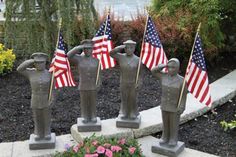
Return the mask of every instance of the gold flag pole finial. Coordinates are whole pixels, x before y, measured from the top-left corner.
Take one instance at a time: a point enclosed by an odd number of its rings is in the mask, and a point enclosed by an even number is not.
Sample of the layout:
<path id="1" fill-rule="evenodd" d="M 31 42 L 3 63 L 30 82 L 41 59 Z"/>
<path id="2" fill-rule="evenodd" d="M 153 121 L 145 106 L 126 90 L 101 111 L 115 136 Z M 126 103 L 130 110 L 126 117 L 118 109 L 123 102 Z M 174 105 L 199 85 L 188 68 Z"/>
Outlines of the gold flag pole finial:
<path id="1" fill-rule="evenodd" d="M 197 32 L 200 32 L 201 25 L 201 21 L 198 26 Z"/>

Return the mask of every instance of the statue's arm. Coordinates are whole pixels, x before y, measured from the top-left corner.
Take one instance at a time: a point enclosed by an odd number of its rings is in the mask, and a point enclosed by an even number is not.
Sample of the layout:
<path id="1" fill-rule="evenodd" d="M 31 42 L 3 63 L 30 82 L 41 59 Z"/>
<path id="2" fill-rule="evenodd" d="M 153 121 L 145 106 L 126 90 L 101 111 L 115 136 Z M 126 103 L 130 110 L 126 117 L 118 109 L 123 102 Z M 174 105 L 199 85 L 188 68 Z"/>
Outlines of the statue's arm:
<path id="1" fill-rule="evenodd" d="M 137 83 L 138 88 L 141 88 L 143 84 L 143 80 L 144 70 L 144 66 L 142 63 L 140 66 L 140 70 L 138 80 L 138 85 Z"/>
<path id="2" fill-rule="evenodd" d="M 119 52 L 126 47 L 124 46 L 126 45 L 121 45 L 116 47 L 110 51 L 110 55 L 111 57 L 117 59 L 115 60 L 119 60 L 119 59 L 121 55 Z"/>
<path id="3" fill-rule="evenodd" d="M 159 65 L 153 68 L 152 69 L 151 71 L 154 76 L 159 79 L 161 79 L 162 75 L 165 74 L 162 70 L 166 67 L 168 66 L 164 64 L 159 64 Z"/>
<path id="4" fill-rule="evenodd" d="M 27 60 L 22 63 L 17 67 L 17 71 L 23 75 L 28 76 L 28 72 L 31 70 L 26 69 L 32 67 L 34 62 L 34 60 L 32 59 L 28 59 L 30 60 Z"/>
<path id="5" fill-rule="evenodd" d="M 68 59 L 72 61 L 75 61 L 77 57 L 78 57 L 80 56 L 75 54 L 81 54 L 82 52 L 83 47 L 84 46 L 80 45 L 78 46 L 77 46 L 70 50 L 67 54 Z"/>
<path id="6" fill-rule="evenodd" d="M 186 107 L 186 103 L 188 91 L 186 83 L 185 85 L 182 97 L 178 111 L 179 114 L 182 114 L 184 111 Z M 182 91 L 182 86 L 181 89 Z"/>

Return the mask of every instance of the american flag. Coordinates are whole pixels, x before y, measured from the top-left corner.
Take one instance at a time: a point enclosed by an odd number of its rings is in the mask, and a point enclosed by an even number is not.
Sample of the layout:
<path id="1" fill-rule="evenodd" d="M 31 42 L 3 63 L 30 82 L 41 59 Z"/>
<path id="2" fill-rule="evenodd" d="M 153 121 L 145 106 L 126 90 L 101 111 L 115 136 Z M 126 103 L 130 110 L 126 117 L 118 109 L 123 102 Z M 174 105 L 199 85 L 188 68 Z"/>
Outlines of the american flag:
<path id="1" fill-rule="evenodd" d="M 189 92 L 193 94 L 194 97 L 198 99 L 201 103 L 208 105 L 206 106 L 211 106 L 212 101 L 211 98 L 209 86 L 207 70 L 203 52 L 201 40 L 199 35 L 197 32 L 193 53 L 190 60 L 187 70 L 186 75 L 186 79 Z"/>
<path id="2" fill-rule="evenodd" d="M 57 47 L 55 52 L 54 57 L 50 66 L 49 72 L 53 72 L 54 70 L 55 85 L 55 89 L 63 87 L 67 87 L 76 86 L 76 84 L 73 78 L 70 67 L 70 64 L 66 54 L 66 45 L 63 38 L 61 31 L 59 34 L 59 39 Z"/>
<path id="3" fill-rule="evenodd" d="M 108 14 L 106 19 L 100 27 L 98 31 L 97 31 L 95 36 L 93 39 L 94 43 L 95 41 L 93 52 L 93 56 L 96 58 L 100 59 L 101 63 L 101 70 L 111 68 L 115 66 L 115 60 L 111 57 L 110 56 L 109 52 L 111 51 L 112 47 L 112 42 L 111 27 L 111 23 L 109 14 Z"/>
<path id="4" fill-rule="evenodd" d="M 146 65 L 149 69 L 151 69 L 159 64 L 167 64 L 168 60 L 163 49 L 163 47 L 160 41 L 155 25 L 150 16 L 149 16 L 147 20 L 148 20 L 147 22 L 146 31 L 144 37 L 144 41 L 142 45 L 141 55 L 142 63 Z M 168 69 L 164 69 L 165 71 Z"/>

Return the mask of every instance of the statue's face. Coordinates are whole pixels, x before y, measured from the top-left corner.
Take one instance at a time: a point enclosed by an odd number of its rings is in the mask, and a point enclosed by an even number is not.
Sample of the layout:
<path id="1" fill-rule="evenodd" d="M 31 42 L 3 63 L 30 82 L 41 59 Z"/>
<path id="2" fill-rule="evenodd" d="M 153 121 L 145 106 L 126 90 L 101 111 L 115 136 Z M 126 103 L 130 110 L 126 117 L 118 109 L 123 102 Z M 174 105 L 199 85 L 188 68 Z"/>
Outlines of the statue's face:
<path id="1" fill-rule="evenodd" d="M 45 70 L 46 64 L 46 62 L 44 61 L 42 62 L 35 62 L 35 68 L 40 71 L 41 71 Z"/>
<path id="2" fill-rule="evenodd" d="M 179 65 L 175 62 L 171 61 L 173 62 L 169 62 L 168 65 L 168 74 L 172 76 L 177 75 L 179 71 Z"/>
<path id="3" fill-rule="evenodd" d="M 92 55 L 93 49 L 92 47 L 86 47 L 88 48 L 84 48 L 84 52 L 86 57 L 90 57 Z"/>
<path id="4" fill-rule="evenodd" d="M 131 44 L 127 44 L 126 46 L 125 44 L 125 51 L 128 56 L 130 56 L 134 54 L 135 49 L 135 45 Z"/>

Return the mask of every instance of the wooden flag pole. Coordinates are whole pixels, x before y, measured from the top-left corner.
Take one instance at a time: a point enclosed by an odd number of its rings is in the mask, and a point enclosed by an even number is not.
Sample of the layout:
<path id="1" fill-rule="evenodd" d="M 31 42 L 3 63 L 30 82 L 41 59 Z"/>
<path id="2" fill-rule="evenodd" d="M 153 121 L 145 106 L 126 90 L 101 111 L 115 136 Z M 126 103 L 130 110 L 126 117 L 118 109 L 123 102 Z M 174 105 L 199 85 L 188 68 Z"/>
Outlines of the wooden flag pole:
<path id="1" fill-rule="evenodd" d="M 180 95 L 178 103 L 178 108 L 179 108 L 181 103 L 184 90 L 186 83 L 186 77 L 187 73 L 186 75 L 187 71 L 187 68 L 186 70 L 183 83 Z M 195 36 L 194 42 L 192 48 L 189 60 L 187 66 L 188 69 L 188 66 L 192 58 L 193 50 L 194 52 L 194 47 L 196 42 L 197 36 L 200 30 L 201 24 L 202 23 L 199 23 L 196 35 Z"/>
<path id="2" fill-rule="evenodd" d="M 96 85 L 98 85 L 99 76 L 100 74 L 101 64 L 101 60 L 103 56 L 103 53 L 101 53 L 99 61 L 99 63 L 97 71 L 96 81 Z M 105 30 L 104 28 L 104 33 L 102 41 L 102 49 L 103 47 L 104 40 L 106 33 L 107 27 L 107 23 L 109 21 L 107 20 L 110 13 L 110 7 L 108 10 L 108 14 L 106 19 Z"/>
<path id="3" fill-rule="evenodd" d="M 141 62 L 143 53 L 142 54 L 143 47 L 141 50 L 139 61 L 137 72 L 136 77 L 136 87 L 138 84 L 138 80 L 141 66 Z M 148 19 L 149 15 L 147 14 L 146 24 L 145 25 L 143 39 L 142 44 L 142 48 L 144 43 L 145 34 L 147 27 Z"/>
<path id="4" fill-rule="evenodd" d="M 53 66 L 53 71 L 51 79 L 50 88 L 49 92 L 49 96 L 48 100 L 50 101 L 52 96 L 52 91 L 54 82 L 54 78 L 55 70 Z M 59 42 L 59 39 L 60 33 L 62 22 L 62 18 L 59 19 L 59 23 L 58 30 L 59 28 L 58 33 L 56 45 L 56 50 Z"/>

